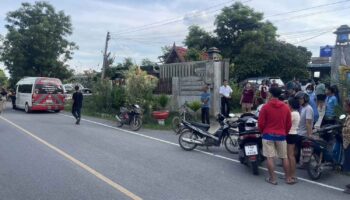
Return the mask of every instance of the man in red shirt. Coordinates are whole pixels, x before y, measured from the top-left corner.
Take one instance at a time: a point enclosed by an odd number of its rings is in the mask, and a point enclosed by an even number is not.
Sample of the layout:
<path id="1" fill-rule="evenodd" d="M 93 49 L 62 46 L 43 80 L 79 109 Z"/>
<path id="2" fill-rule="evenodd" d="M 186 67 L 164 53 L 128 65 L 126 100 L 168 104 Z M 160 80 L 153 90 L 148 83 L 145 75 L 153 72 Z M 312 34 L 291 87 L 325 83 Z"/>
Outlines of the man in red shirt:
<path id="1" fill-rule="evenodd" d="M 289 174 L 289 165 L 287 157 L 287 148 L 286 137 L 290 130 L 292 125 L 291 118 L 291 112 L 288 106 L 283 102 L 278 99 L 282 92 L 280 88 L 275 87 L 271 87 L 269 91 L 271 96 L 269 102 L 263 106 L 260 112 L 259 117 L 258 123 L 260 132 L 263 134 L 263 154 L 267 159 L 267 165 L 269 176 L 266 180 L 270 184 L 277 185 L 276 175 L 274 171 L 274 158 L 277 157 L 283 160 L 283 165 L 285 173 L 286 181 L 287 183 L 291 184 L 295 183 Z"/>

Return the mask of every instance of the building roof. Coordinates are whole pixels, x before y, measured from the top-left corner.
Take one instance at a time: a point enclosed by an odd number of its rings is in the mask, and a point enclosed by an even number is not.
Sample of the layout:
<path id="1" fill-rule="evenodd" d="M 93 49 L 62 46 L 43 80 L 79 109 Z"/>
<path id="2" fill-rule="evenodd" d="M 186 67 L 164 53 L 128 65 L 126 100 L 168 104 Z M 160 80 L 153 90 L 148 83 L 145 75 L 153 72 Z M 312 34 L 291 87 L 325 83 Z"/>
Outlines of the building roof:
<path id="1" fill-rule="evenodd" d="M 176 46 L 174 42 L 173 47 L 170 53 L 164 62 L 164 63 L 168 64 L 171 63 L 184 62 L 188 61 L 186 59 L 186 56 L 188 49 L 180 46 Z M 201 60 L 207 60 L 209 59 L 208 54 L 207 52 L 203 52 L 201 55 Z"/>

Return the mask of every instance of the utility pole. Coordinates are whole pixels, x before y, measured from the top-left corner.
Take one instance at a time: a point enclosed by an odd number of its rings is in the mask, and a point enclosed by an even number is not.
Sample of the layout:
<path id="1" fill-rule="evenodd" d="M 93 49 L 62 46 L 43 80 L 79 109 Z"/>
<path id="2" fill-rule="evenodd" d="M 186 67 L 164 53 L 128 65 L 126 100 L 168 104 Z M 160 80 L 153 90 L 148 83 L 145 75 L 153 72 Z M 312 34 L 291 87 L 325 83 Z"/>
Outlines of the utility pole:
<path id="1" fill-rule="evenodd" d="M 107 62 L 107 55 L 108 47 L 108 43 L 110 39 L 110 32 L 107 32 L 105 44 L 105 48 L 103 56 L 103 63 L 102 68 L 101 79 L 102 81 L 105 77 L 105 74 Z"/>

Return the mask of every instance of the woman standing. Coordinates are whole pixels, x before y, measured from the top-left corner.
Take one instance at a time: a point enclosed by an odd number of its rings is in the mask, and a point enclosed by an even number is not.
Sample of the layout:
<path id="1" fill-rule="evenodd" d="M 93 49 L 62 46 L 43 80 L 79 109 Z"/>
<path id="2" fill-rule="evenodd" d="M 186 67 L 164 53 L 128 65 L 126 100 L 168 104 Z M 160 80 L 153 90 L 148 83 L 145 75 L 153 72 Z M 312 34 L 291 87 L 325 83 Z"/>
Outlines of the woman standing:
<path id="1" fill-rule="evenodd" d="M 296 176 L 295 171 L 296 173 L 296 165 L 295 150 L 295 146 L 297 142 L 298 139 L 297 130 L 299 126 L 300 120 L 300 116 L 299 111 L 300 107 L 299 100 L 293 97 L 292 97 L 288 99 L 288 103 L 291 110 L 292 127 L 291 128 L 286 138 L 287 142 L 287 151 L 290 168 L 290 175 L 292 179 L 290 183 L 288 184 L 293 184 L 297 182 Z"/>
<path id="2" fill-rule="evenodd" d="M 343 171 L 349 173 L 350 171 L 350 99 L 347 99 L 344 104 L 345 110 L 348 114 L 348 115 L 344 124 L 344 127 L 342 132 L 343 134 L 343 138 L 344 156 Z M 348 194 L 350 194 L 350 184 L 348 184 L 344 192 Z"/>
<path id="3" fill-rule="evenodd" d="M 263 80 L 261 85 L 259 87 L 260 97 L 263 99 L 264 103 L 267 103 L 267 100 L 269 88 L 267 84 L 267 81 L 265 80 Z"/>
<path id="4" fill-rule="evenodd" d="M 249 83 L 247 83 L 242 93 L 242 94 L 241 98 L 240 103 L 242 107 L 242 111 L 243 113 L 247 113 L 251 112 L 252 106 L 253 108 L 254 96 L 254 91 L 251 84 Z"/>

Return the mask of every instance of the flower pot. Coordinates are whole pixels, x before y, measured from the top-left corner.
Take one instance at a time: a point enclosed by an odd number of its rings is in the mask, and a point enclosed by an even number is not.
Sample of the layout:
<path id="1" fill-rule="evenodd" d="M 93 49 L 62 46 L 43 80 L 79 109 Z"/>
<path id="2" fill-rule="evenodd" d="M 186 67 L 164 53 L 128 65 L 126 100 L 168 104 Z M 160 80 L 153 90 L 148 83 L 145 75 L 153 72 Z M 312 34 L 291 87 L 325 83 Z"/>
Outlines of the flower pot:
<path id="1" fill-rule="evenodd" d="M 158 122 L 160 125 L 164 125 L 166 123 L 164 122 L 169 116 L 169 111 L 156 111 L 152 112 L 152 115 L 154 119 L 158 120 Z"/>

